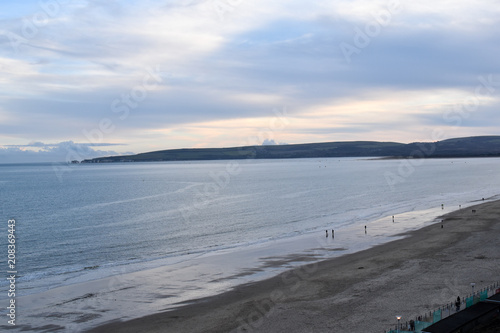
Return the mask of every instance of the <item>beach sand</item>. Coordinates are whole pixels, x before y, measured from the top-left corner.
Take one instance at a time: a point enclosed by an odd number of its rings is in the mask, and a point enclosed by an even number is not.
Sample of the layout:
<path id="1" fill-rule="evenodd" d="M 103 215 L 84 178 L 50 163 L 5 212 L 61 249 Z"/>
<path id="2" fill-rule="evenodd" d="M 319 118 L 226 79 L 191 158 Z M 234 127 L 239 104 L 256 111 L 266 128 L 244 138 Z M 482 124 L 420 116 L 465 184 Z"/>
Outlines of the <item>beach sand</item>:
<path id="1" fill-rule="evenodd" d="M 498 241 L 500 233 L 500 200 L 462 209 L 443 216 L 443 223 L 437 223 L 408 233 L 406 238 L 400 239 L 359 252 L 303 266 L 269 279 L 240 286 L 222 294 L 191 302 L 171 311 L 156 314 L 124 322 L 114 322 L 93 329 L 88 332 L 304 332 L 382 332 L 395 326 L 397 315 L 401 315 L 404 322 L 454 301 L 458 295 L 462 298 L 471 293 L 471 282 L 475 283 L 478 290 L 500 280 L 500 247 Z"/>

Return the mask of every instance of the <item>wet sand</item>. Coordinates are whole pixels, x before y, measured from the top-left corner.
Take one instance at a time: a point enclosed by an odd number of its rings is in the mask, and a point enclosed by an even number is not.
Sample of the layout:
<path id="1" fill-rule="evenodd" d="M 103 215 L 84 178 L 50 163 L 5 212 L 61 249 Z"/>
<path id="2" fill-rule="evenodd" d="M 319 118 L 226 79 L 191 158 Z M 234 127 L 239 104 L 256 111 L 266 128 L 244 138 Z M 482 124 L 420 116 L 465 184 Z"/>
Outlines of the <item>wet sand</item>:
<path id="1" fill-rule="evenodd" d="M 464 297 L 471 292 L 470 282 L 475 282 L 477 290 L 500 280 L 500 247 L 498 241 L 500 233 L 500 200 L 462 209 L 444 216 L 442 226 L 438 223 L 406 234 L 407 238 L 397 240 L 363 251 L 300 267 L 269 279 L 240 286 L 223 294 L 198 300 L 181 306 L 175 310 L 156 314 L 124 322 L 115 322 L 93 329 L 88 332 L 300 332 L 381 332 L 395 326 L 396 316 L 401 314 L 403 322 L 453 301 L 457 296 Z"/>

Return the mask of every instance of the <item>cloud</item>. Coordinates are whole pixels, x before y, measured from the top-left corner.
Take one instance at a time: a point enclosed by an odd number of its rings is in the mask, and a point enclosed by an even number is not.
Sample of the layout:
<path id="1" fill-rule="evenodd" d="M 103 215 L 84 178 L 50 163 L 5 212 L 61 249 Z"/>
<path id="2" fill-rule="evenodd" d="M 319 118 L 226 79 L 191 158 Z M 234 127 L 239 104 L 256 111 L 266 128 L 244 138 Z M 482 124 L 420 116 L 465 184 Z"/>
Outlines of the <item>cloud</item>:
<path id="1" fill-rule="evenodd" d="M 259 128 L 247 128 L 250 119 L 270 121 L 274 116 L 272 109 L 284 106 L 290 108 L 290 119 L 296 119 L 276 140 L 296 143 L 345 139 L 409 141 L 419 140 L 437 126 L 449 126 L 443 118 L 450 105 L 455 105 L 474 92 L 479 77 L 493 76 L 494 83 L 500 82 L 500 69 L 496 58 L 500 51 L 500 8 L 494 0 L 471 3 L 465 0 L 404 2 L 381 23 L 381 15 L 389 10 L 392 2 L 384 0 L 324 1 L 227 1 L 223 0 L 141 1 L 58 1 L 61 7 L 27 36 L 25 24 L 44 8 L 35 0 L 4 9 L 0 18 L 3 29 L 0 33 L 0 99 L 0 141 L 14 149 L 34 150 L 22 144 L 29 141 L 98 143 L 109 142 L 125 142 L 134 151 L 201 146 L 236 146 L 250 136 L 258 136 Z M 486 101 L 453 131 L 455 135 L 496 131 L 487 120 L 490 108 L 500 104 L 500 83 Z M 149 68 L 159 68 L 162 81 L 143 89 Z M 23 37 L 15 52 L 8 33 Z M 347 58 L 341 47 L 348 44 L 357 50 Z M 105 132 L 99 128 L 103 121 L 110 121 L 113 129 Z M 88 139 L 88 131 L 100 131 L 99 140 Z M 119 111 L 114 102 L 128 99 L 130 105 L 121 102 Z M 215 122 L 218 130 L 207 130 Z"/>
<path id="2" fill-rule="evenodd" d="M 80 161 L 84 159 L 113 155 L 117 155 L 117 152 L 113 151 L 107 151 L 97 150 L 91 147 L 99 147 L 118 146 L 122 144 L 112 144 L 108 143 L 96 144 L 85 144 L 75 143 L 70 141 L 53 144 L 46 144 L 42 142 L 34 142 L 24 145 L 7 145 L 2 148 L 0 146 L 0 161 L 3 163 L 16 163 L 39 162 L 70 162 L 74 160 Z M 37 148 L 35 149 L 26 149 L 28 148 Z"/>
<path id="3" fill-rule="evenodd" d="M 277 143 L 273 140 L 275 139 L 265 139 L 262 143 L 263 147 L 265 145 L 277 145 Z"/>
<path id="4" fill-rule="evenodd" d="M 5 145 L 5 147 L 12 148 L 35 147 L 39 148 L 41 147 L 45 149 L 51 149 L 58 148 L 62 147 L 66 149 L 70 148 L 73 149 L 79 149 L 83 147 L 97 147 L 118 146 L 122 146 L 125 144 L 105 143 L 74 143 L 71 141 L 67 141 L 69 142 L 64 142 L 51 144 L 47 144 L 42 142 L 32 142 L 28 144 L 22 145 Z"/>

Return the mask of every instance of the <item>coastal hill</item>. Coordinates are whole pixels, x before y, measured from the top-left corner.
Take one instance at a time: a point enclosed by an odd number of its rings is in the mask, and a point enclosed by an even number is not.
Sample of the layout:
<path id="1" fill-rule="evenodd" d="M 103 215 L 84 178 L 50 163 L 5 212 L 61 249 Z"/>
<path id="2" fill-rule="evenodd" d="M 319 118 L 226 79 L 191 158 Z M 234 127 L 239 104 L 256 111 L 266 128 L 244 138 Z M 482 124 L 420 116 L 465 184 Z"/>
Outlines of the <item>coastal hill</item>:
<path id="1" fill-rule="evenodd" d="M 251 146 L 224 148 L 200 148 L 163 150 L 130 155 L 103 157 L 85 160 L 81 163 L 137 162 L 169 161 L 214 160 L 243 159 L 274 159 L 297 158 L 352 157 L 418 158 L 469 157 L 500 157 L 500 136 L 478 136 L 474 137 L 457 138 L 434 142 L 415 142 L 406 144 L 394 142 L 356 141 L 334 142 L 299 144 Z"/>

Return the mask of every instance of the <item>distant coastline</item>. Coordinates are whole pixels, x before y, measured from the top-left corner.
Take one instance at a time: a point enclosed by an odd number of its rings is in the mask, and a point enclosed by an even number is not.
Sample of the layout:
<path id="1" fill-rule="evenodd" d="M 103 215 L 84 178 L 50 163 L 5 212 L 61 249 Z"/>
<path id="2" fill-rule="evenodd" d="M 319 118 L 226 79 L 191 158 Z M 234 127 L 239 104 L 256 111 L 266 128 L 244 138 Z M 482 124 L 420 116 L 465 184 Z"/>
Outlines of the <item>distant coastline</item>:
<path id="1" fill-rule="evenodd" d="M 474 137 L 456 138 L 433 142 L 415 142 L 406 144 L 394 142 L 360 141 L 351 141 L 316 143 L 280 145 L 268 145 L 222 148 L 190 148 L 155 151 L 131 155 L 109 156 L 83 160 L 81 163 L 151 162 L 170 161 L 187 161 L 257 159 L 321 158 L 334 157 L 371 157 L 379 159 L 436 158 L 496 157 L 500 157 L 500 136 L 478 136 Z"/>

